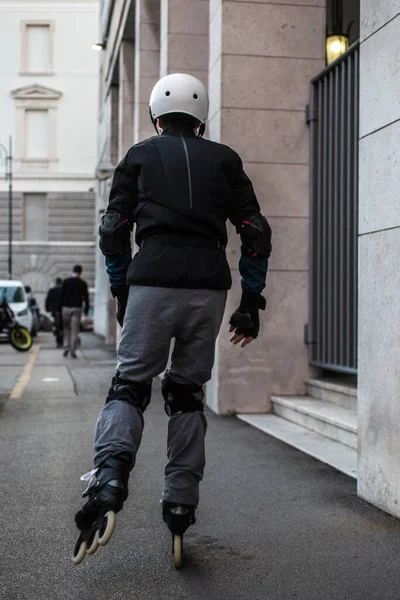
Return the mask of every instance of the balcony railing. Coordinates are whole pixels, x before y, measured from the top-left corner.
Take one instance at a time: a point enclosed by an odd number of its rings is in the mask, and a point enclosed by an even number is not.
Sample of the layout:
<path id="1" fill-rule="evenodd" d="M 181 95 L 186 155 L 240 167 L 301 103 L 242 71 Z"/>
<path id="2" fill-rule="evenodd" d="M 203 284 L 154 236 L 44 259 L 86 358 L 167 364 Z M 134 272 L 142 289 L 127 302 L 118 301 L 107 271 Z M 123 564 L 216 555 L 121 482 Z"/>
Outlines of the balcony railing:
<path id="1" fill-rule="evenodd" d="M 310 302 L 308 335 L 310 364 L 324 369 L 355 374 L 357 370 L 357 245 L 358 211 L 359 67 L 359 44 L 355 43 L 347 52 L 312 80 L 309 112 L 310 138 Z"/>

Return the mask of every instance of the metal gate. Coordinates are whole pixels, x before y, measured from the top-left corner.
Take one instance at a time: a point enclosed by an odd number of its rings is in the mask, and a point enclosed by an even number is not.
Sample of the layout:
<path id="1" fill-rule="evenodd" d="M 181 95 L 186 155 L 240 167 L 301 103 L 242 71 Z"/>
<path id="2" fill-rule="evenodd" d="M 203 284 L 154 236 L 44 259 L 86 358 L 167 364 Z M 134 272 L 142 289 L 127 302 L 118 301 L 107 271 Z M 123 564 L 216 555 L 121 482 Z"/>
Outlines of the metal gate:
<path id="1" fill-rule="evenodd" d="M 310 302 L 308 336 L 310 364 L 325 369 L 348 373 L 357 373 L 357 244 L 358 210 L 359 66 L 359 44 L 355 43 L 347 52 L 312 80 L 309 111 L 310 141 Z"/>

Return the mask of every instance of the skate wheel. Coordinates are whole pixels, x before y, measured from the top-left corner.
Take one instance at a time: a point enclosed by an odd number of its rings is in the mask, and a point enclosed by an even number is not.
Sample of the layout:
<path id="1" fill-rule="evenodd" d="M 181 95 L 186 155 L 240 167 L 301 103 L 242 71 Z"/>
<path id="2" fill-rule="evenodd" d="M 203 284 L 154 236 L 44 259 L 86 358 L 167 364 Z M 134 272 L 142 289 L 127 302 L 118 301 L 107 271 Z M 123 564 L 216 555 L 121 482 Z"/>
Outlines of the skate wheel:
<path id="1" fill-rule="evenodd" d="M 85 557 L 87 548 L 87 544 L 85 540 L 83 540 L 79 539 L 75 547 L 74 552 L 73 559 L 72 559 L 74 564 L 77 565 L 81 564 Z"/>
<path id="2" fill-rule="evenodd" d="M 100 546 L 105 546 L 110 539 L 114 530 L 116 520 L 114 511 L 108 511 L 104 516 L 104 520 L 102 526 L 98 531 L 98 542 Z"/>
<path id="3" fill-rule="evenodd" d="M 174 567 L 178 569 L 181 568 L 182 564 L 182 536 L 178 535 L 175 535 L 173 541 L 173 547 L 174 563 Z"/>
<path id="4" fill-rule="evenodd" d="M 91 555 L 95 553 L 99 547 L 99 534 L 98 530 L 96 530 L 89 539 L 88 542 L 87 555 Z"/>

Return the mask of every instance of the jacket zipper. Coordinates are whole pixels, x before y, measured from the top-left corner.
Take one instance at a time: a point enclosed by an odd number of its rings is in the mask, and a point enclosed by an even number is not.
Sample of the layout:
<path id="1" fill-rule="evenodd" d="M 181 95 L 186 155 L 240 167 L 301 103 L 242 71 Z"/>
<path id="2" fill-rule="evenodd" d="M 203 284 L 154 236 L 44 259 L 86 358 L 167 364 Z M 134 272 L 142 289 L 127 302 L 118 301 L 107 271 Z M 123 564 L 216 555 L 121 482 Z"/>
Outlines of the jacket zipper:
<path id="1" fill-rule="evenodd" d="M 192 203 L 192 188 L 191 177 L 190 164 L 188 151 L 187 146 L 185 139 L 182 134 L 181 132 L 180 135 L 184 149 L 185 154 L 186 158 L 188 174 L 189 190 L 190 208 L 192 209 L 193 208 Z"/>

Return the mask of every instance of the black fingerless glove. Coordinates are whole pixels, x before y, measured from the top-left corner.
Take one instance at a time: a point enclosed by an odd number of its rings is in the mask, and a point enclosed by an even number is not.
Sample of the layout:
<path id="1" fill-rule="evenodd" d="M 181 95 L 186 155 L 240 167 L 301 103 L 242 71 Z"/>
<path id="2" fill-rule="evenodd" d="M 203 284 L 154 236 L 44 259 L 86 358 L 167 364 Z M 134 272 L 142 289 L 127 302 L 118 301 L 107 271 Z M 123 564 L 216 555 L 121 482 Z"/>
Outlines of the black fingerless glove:
<path id="1" fill-rule="evenodd" d="M 257 338 L 260 329 L 259 310 L 265 310 L 266 305 L 266 301 L 264 297 L 257 293 L 247 291 L 243 290 L 240 304 L 237 310 L 233 313 L 229 322 L 230 325 L 235 328 L 235 334 L 250 337 Z"/>
<path id="2" fill-rule="evenodd" d="M 122 328 L 128 299 L 129 291 L 129 286 L 120 286 L 118 287 L 111 287 L 111 292 L 113 297 L 117 299 L 117 312 L 116 317 L 119 324 Z"/>

